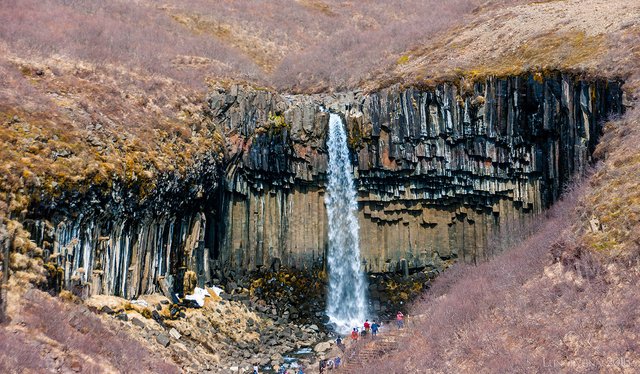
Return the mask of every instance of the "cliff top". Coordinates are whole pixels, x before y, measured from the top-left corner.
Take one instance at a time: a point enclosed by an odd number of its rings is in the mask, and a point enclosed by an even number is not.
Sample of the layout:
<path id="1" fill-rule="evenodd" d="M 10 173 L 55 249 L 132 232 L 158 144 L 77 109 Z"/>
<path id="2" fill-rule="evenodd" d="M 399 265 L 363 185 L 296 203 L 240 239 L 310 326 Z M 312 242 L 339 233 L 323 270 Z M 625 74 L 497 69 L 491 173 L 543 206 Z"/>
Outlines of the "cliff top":
<path id="1" fill-rule="evenodd" d="M 613 3 L 605 0 L 592 0 L 586 1 L 572 0 L 568 1 L 538 1 L 506 7 L 485 8 L 465 18 L 464 25 L 456 26 L 440 34 L 431 42 L 408 51 L 398 58 L 396 66 L 380 71 L 379 79 L 369 84 L 371 89 L 394 82 L 409 84 L 426 83 L 462 76 L 473 78 L 481 78 L 492 75 L 516 75 L 526 71 L 538 71 L 542 73 L 551 70 L 575 71 L 584 74 L 632 79 L 634 83 L 626 87 L 629 92 L 638 89 L 637 77 L 632 76 L 638 67 L 638 41 L 640 37 L 640 3 L 632 0 L 624 0 Z"/>

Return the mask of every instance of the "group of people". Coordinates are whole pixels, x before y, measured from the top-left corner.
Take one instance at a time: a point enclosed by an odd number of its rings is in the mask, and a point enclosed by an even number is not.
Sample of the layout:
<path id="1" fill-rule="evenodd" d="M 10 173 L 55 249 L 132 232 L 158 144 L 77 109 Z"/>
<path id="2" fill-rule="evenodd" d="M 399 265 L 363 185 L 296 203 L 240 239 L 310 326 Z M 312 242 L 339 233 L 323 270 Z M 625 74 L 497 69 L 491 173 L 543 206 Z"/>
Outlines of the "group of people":
<path id="1" fill-rule="evenodd" d="M 361 336 L 364 337 L 370 334 L 372 338 L 376 337 L 382 324 L 375 320 L 370 323 L 367 319 L 363 325 L 363 330 L 361 331 L 356 327 L 352 329 L 351 338 L 355 343 Z M 319 363 L 319 370 L 321 374 L 326 370 L 338 369 L 341 364 L 341 358 L 338 356 L 333 359 L 322 359 Z M 404 328 L 404 314 L 399 310 L 396 315 L 397 328 Z M 343 353 L 346 348 L 340 336 L 338 336 L 336 340 L 336 345 Z M 288 372 L 284 366 L 278 368 L 277 374 L 284 374 Z M 304 374 L 304 368 L 300 367 L 293 373 L 298 374 Z M 253 374 L 258 374 L 258 366 L 254 365 Z"/>
<path id="2" fill-rule="evenodd" d="M 371 323 L 366 319 L 363 326 L 363 330 L 360 332 L 357 327 L 352 329 L 351 337 L 353 341 L 357 341 L 360 336 L 364 337 L 371 334 L 372 338 L 376 337 L 380 327 L 380 324 L 375 320 Z"/>
<path id="3" fill-rule="evenodd" d="M 371 323 L 367 319 L 363 325 L 363 330 L 359 331 L 357 327 L 352 329 L 351 337 L 353 341 L 357 341 L 360 336 L 367 336 L 370 332 L 372 337 L 378 336 L 377 334 L 381 325 L 375 320 Z M 396 315 L 396 322 L 398 328 L 404 328 L 404 314 L 399 310 Z M 344 350 L 343 348 L 340 349 Z"/>

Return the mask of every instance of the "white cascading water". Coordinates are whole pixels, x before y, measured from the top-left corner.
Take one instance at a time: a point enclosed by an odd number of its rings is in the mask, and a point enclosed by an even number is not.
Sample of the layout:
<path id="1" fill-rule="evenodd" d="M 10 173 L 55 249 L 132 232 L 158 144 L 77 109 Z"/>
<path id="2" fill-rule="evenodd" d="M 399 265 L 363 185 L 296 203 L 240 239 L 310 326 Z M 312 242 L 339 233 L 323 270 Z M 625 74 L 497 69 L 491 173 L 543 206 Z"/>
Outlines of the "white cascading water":
<path id="1" fill-rule="evenodd" d="M 348 333 L 353 327 L 360 327 L 366 317 L 366 294 L 365 279 L 361 267 L 359 245 L 359 228 L 356 215 L 357 209 L 356 194 L 347 144 L 345 131 L 341 118 L 336 114 L 331 113 L 329 123 L 329 138 L 328 142 L 329 160 L 327 193 L 325 199 L 328 217 L 329 228 L 328 233 L 329 241 L 327 262 L 329 282 L 327 301 L 327 314 L 335 328 L 337 332 Z"/>

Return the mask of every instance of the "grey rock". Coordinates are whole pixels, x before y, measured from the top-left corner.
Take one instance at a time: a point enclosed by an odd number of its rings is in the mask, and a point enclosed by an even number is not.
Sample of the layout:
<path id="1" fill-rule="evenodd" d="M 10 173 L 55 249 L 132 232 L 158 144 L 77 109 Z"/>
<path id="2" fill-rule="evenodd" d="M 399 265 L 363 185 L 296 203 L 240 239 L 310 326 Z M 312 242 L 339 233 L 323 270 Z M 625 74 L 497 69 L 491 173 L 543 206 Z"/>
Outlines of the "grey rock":
<path id="1" fill-rule="evenodd" d="M 320 342 L 314 347 L 314 351 L 317 353 L 322 354 L 331 349 L 331 343 L 329 342 Z"/>
<path id="2" fill-rule="evenodd" d="M 156 337 L 156 342 L 163 346 L 164 347 L 168 347 L 170 343 L 170 339 L 168 335 L 164 334 L 158 334 Z"/>
<path id="3" fill-rule="evenodd" d="M 171 328 L 169 331 L 169 335 L 175 339 L 178 340 L 181 338 L 181 334 L 174 328 Z"/>
<path id="4" fill-rule="evenodd" d="M 146 327 L 145 323 L 139 319 L 135 317 L 134 316 L 131 320 L 132 324 L 139 327 L 143 329 L 147 328 Z"/>
<path id="5" fill-rule="evenodd" d="M 128 321 L 128 315 L 125 313 L 120 313 L 115 316 L 115 318 L 121 321 Z"/>

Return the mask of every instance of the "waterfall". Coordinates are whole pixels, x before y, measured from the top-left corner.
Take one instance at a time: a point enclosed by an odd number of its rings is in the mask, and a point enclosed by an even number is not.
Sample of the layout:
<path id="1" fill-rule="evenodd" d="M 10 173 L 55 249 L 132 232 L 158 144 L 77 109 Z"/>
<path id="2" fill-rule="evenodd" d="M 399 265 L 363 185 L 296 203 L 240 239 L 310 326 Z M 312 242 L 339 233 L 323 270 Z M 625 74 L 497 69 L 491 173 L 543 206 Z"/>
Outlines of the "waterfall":
<path id="1" fill-rule="evenodd" d="M 329 227 L 328 231 L 329 243 L 327 259 L 329 283 L 327 299 L 327 314 L 338 332 L 347 333 L 354 327 L 360 327 L 366 317 L 366 291 L 364 275 L 361 269 L 359 245 L 359 228 L 356 215 L 357 209 L 356 194 L 347 144 L 345 130 L 340 117 L 336 114 L 331 113 L 329 124 L 329 138 L 328 142 L 329 160 L 327 193 L 325 199 L 327 210 Z"/>

